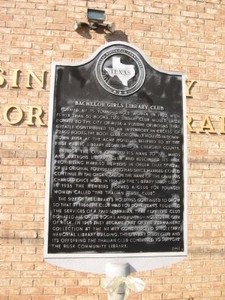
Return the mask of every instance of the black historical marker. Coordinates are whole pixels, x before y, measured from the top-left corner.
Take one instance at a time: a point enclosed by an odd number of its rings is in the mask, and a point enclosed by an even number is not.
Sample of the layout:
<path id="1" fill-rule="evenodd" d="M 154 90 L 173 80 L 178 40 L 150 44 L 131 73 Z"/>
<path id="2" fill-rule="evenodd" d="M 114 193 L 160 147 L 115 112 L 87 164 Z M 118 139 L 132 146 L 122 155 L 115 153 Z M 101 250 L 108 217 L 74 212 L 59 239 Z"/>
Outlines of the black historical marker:
<path id="1" fill-rule="evenodd" d="M 103 254 L 138 254 L 143 253 L 151 255 L 176 253 L 178 255 L 185 252 L 185 180 L 184 175 L 185 155 L 183 75 L 179 74 L 162 72 L 149 65 L 137 49 L 125 43 L 107 43 L 93 58 L 79 64 L 53 64 L 52 108 L 50 115 L 50 138 L 48 168 L 48 192 L 47 227 L 47 254 Z"/>

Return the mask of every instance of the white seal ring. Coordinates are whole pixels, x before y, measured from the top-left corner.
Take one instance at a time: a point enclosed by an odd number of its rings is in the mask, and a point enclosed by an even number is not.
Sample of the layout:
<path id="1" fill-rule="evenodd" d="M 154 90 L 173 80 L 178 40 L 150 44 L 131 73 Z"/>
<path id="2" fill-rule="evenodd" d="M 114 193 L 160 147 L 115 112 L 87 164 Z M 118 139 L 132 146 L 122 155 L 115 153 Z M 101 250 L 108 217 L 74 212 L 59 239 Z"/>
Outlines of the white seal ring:
<path id="1" fill-rule="evenodd" d="M 113 48 L 105 50 L 100 56 L 96 64 L 96 68 L 95 70 L 97 79 L 101 86 L 107 91 L 115 95 L 122 96 L 127 96 L 132 94 L 139 90 L 143 84 L 145 80 L 145 68 L 143 63 L 140 57 L 131 48 L 114 46 Z"/>

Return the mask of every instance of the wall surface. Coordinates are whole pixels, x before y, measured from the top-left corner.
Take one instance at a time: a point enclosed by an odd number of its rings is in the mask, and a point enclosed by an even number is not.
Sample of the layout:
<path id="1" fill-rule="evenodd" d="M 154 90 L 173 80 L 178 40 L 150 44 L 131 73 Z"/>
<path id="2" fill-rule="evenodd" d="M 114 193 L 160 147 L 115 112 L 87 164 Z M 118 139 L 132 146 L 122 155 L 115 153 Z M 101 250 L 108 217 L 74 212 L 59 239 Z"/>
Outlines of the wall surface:
<path id="1" fill-rule="evenodd" d="M 160 1 L 132 0 L 85 1 L 81 0 L 0 0 L 1 19 L 0 24 L 0 192 L 0 300 L 30 299 L 35 300 L 67 300 L 71 299 L 84 300 L 106 300 L 106 293 L 100 284 L 102 276 L 76 272 L 51 266 L 43 260 L 44 217 L 45 193 L 45 168 L 47 133 L 47 118 L 49 99 L 51 61 L 79 61 L 88 57 L 100 46 L 109 41 L 119 40 L 127 41 L 142 50 L 153 64 L 163 70 L 184 72 L 189 80 L 195 81 L 190 92 L 192 96 L 187 98 L 188 134 L 188 257 L 181 262 L 165 268 L 134 274 L 146 282 L 145 292 L 130 295 L 130 300 L 220 300 L 225 299 L 225 189 L 224 181 L 225 171 L 225 41 L 224 37 L 225 23 L 225 2 L 220 0 L 164 0 Z M 92 31 L 75 32 L 74 27 L 75 20 L 85 21 L 87 8 L 105 9 L 108 21 L 117 23 L 115 34 Z"/>

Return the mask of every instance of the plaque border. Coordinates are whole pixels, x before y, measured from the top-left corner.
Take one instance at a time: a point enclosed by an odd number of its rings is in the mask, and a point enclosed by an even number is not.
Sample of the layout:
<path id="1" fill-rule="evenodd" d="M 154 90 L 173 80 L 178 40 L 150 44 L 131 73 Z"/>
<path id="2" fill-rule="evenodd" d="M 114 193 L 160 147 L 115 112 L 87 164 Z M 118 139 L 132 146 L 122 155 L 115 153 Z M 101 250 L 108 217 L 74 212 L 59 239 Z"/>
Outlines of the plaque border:
<path id="1" fill-rule="evenodd" d="M 187 247 L 188 243 L 187 238 L 187 142 L 186 107 L 185 84 L 185 74 L 181 72 L 174 72 L 161 70 L 153 65 L 146 56 L 146 55 L 133 45 L 125 42 L 110 42 L 101 47 L 93 54 L 88 58 L 84 60 L 76 62 L 69 61 L 57 62 L 52 62 L 51 70 L 50 99 L 48 117 L 48 138 L 47 147 L 46 170 L 46 181 L 45 204 L 44 238 L 44 258 L 46 262 L 62 267 L 83 272 L 101 273 L 105 273 L 105 265 L 108 263 L 129 263 L 132 267 L 134 271 L 145 271 L 166 266 L 183 260 L 187 255 Z M 57 254 L 48 253 L 49 214 L 50 198 L 51 158 L 53 123 L 54 101 L 56 70 L 57 66 L 82 66 L 92 61 L 103 50 L 116 45 L 123 45 L 138 51 L 148 65 L 157 71 L 164 74 L 181 76 L 182 84 L 183 132 L 183 182 L 184 194 L 183 203 L 184 207 L 183 214 L 183 225 L 184 251 L 174 252 L 157 252 L 129 253 L 65 253 Z"/>

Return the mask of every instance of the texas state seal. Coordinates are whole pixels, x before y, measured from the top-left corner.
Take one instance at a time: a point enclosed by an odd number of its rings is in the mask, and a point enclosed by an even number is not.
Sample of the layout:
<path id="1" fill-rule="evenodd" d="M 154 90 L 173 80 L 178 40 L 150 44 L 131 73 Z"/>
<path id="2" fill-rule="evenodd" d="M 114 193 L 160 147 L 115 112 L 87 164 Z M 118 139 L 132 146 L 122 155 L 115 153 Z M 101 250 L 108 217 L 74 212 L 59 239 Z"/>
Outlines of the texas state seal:
<path id="1" fill-rule="evenodd" d="M 97 79 L 101 86 L 107 91 L 113 94 L 121 96 L 127 96 L 132 94 L 138 91 L 142 86 L 144 82 L 145 78 L 145 68 L 141 58 L 137 54 L 133 49 L 125 46 L 124 47 L 120 46 L 114 46 L 111 48 L 105 50 L 100 56 L 96 64 L 96 68 L 95 70 Z"/>

